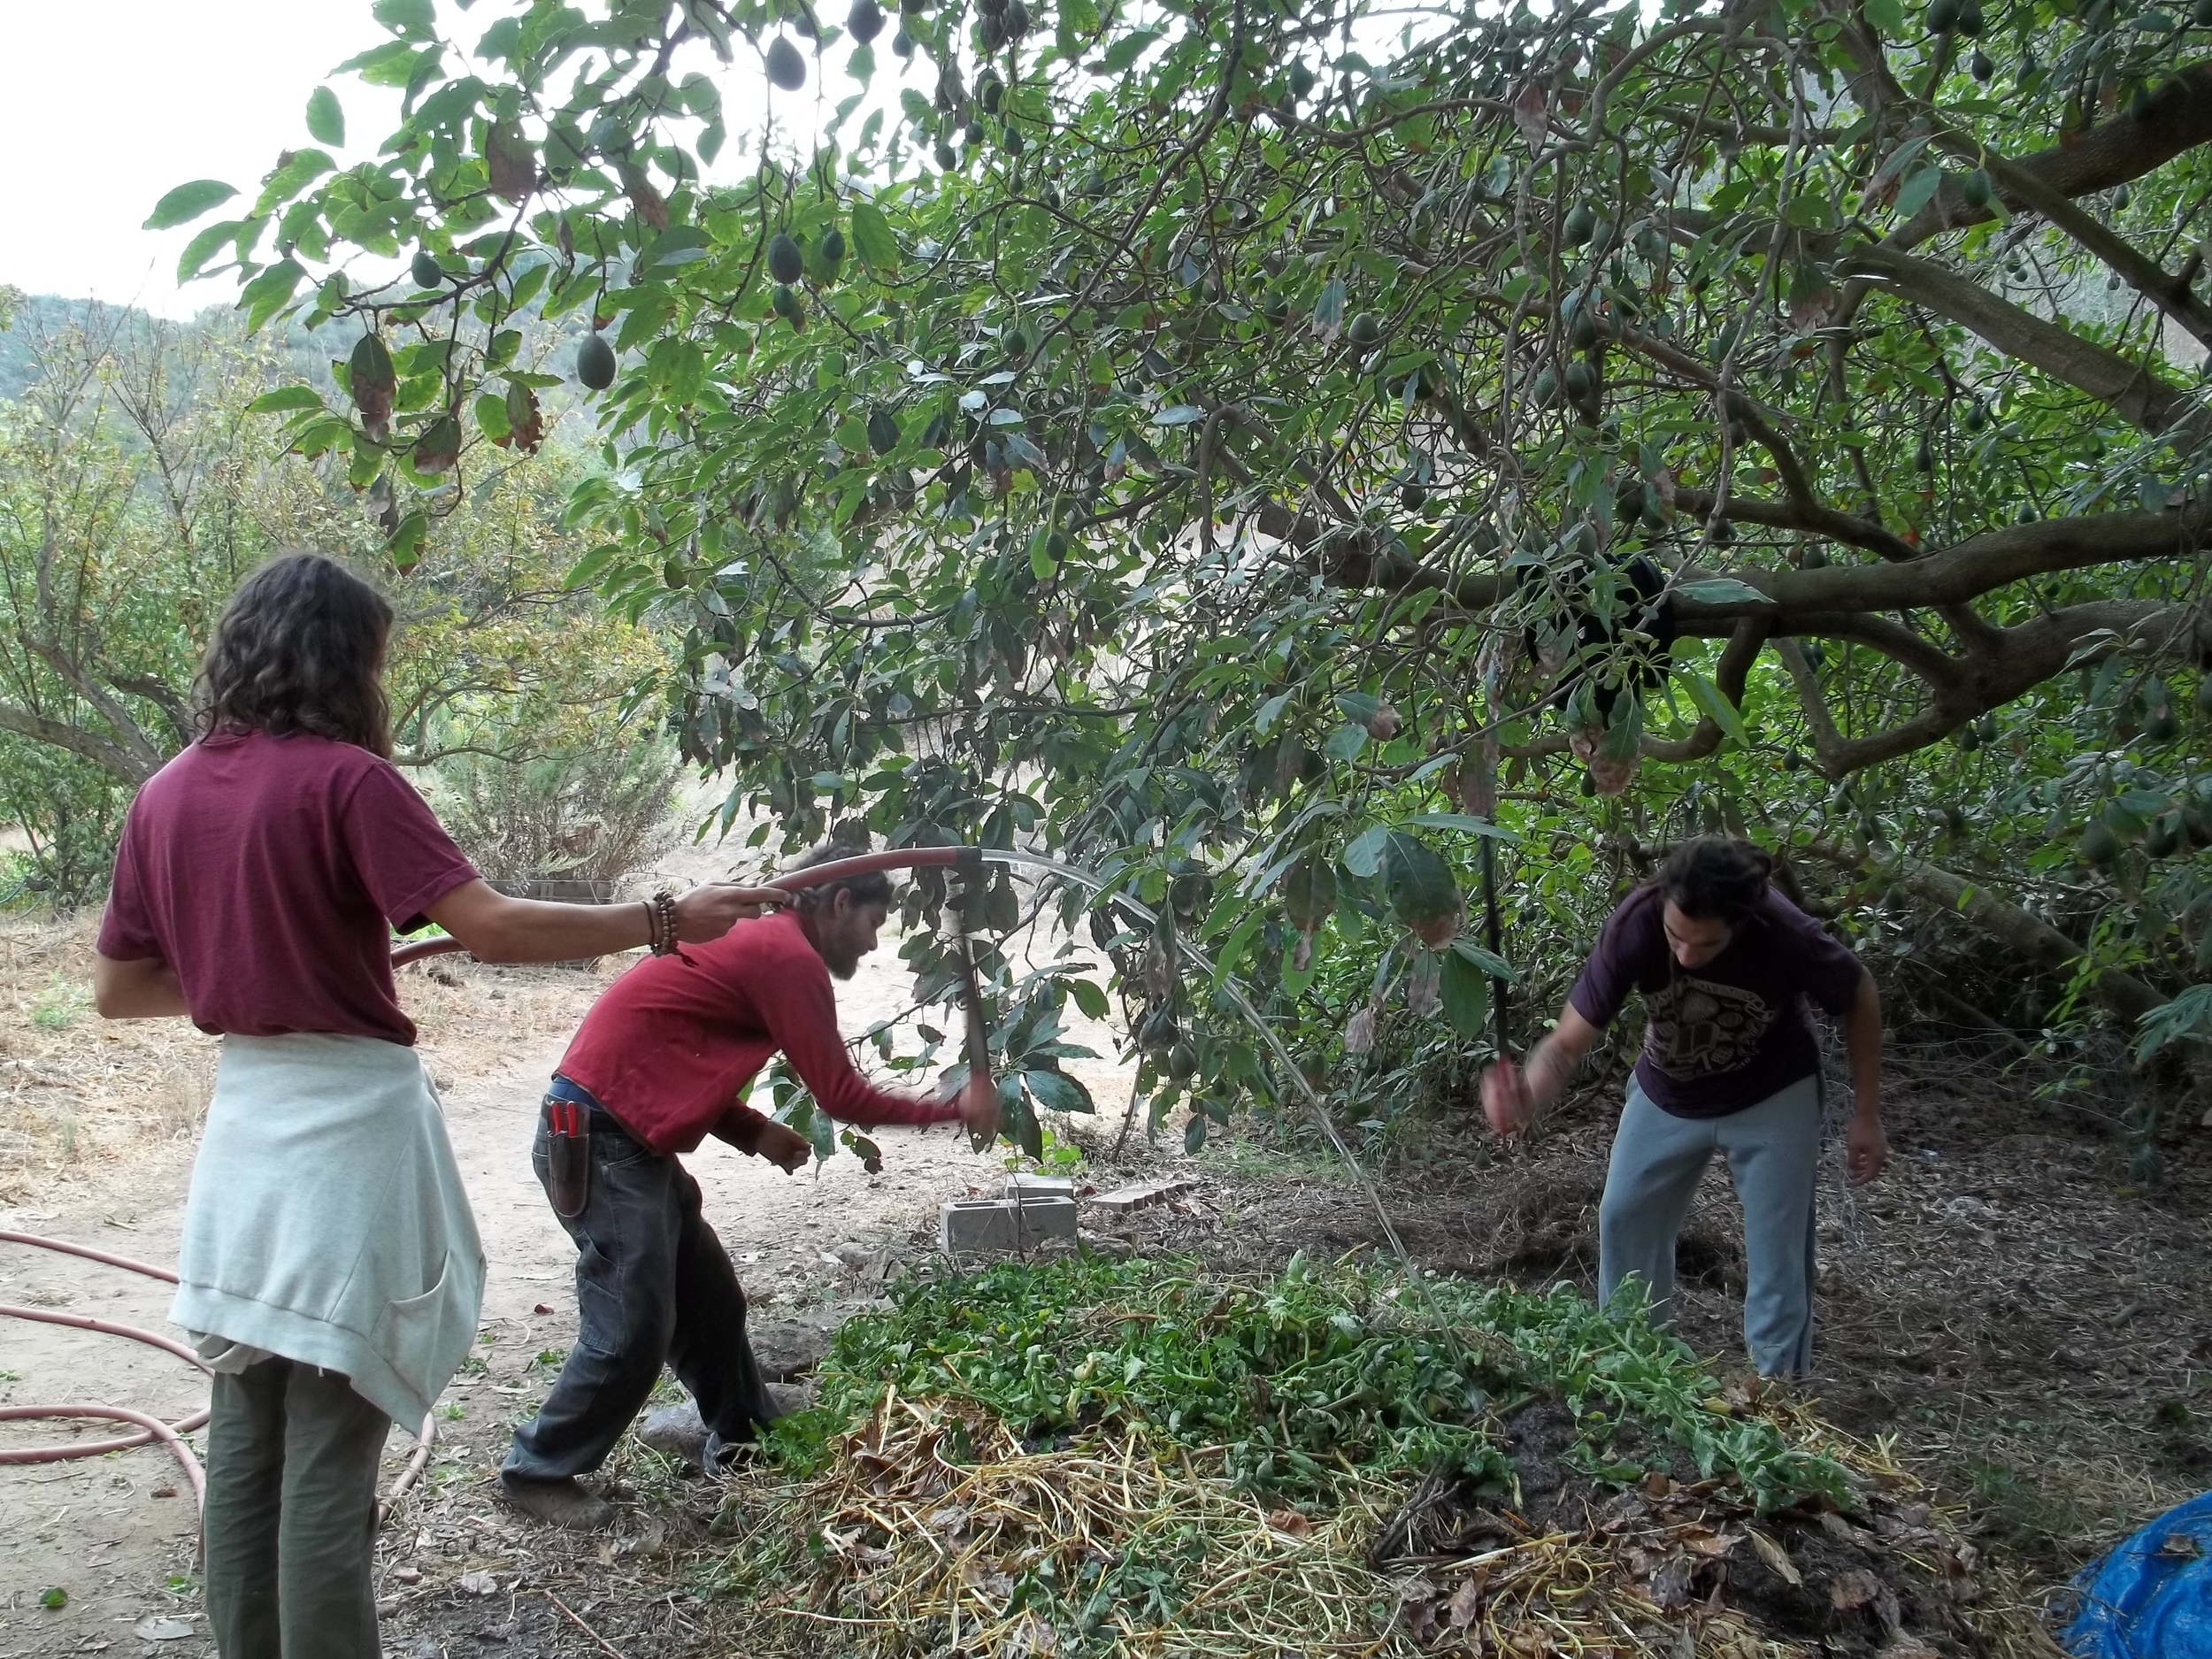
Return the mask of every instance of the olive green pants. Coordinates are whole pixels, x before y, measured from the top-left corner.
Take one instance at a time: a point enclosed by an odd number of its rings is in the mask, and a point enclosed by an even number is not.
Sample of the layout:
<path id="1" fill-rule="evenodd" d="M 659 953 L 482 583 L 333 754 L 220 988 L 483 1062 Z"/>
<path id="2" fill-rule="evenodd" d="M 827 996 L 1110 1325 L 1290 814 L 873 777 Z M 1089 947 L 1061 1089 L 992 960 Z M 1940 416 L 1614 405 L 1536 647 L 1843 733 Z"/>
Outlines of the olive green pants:
<path id="1" fill-rule="evenodd" d="M 217 1373 L 212 1381 L 205 1509 L 204 1598 L 219 1659 L 379 1659 L 380 1645 L 372 1582 L 379 1459 L 391 1425 L 386 1415 L 353 1391 L 345 1377 L 286 1359 L 270 1357 L 239 1373 Z"/>

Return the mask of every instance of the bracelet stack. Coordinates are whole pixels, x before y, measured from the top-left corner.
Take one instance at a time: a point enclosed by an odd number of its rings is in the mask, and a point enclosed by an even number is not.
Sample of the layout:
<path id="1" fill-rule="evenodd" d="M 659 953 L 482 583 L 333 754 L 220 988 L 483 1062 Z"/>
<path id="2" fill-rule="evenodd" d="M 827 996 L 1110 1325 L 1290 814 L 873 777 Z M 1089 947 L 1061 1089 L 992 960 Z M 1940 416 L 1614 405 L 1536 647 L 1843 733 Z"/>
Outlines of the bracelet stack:
<path id="1" fill-rule="evenodd" d="M 673 953 L 678 947 L 674 898 L 669 889 L 663 887 L 643 902 L 648 912 L 649 942 L 652 955 L 661 956 Z"/>

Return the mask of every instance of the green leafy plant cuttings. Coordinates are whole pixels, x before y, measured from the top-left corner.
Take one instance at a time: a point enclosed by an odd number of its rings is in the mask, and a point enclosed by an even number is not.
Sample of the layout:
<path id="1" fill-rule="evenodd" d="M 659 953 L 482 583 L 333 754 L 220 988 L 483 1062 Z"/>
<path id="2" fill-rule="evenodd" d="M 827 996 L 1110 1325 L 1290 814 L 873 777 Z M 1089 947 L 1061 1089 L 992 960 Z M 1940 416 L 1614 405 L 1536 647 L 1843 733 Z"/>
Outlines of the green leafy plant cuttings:
<path id="1" fill-rule="evenodd" d="M 1121 1262 L 1087 1255 L 1038 1264 L 1003 1263 L 971 1276 L 917 1275 L 895 1289 L 889 1311 L 859 1316 L 841 1328 L 821 1368 L 818 1403 L 779 1423 L 771 1444 L 788 1472 L 804 1477 L 826 1464 L 838 1433 L 867 1418 L 888 1386 L 902 1400 L 946 1399 L 980 1405 L 1033 1443 L 1063 1445 L 1118 1432 L 1156 1432 L 1191 1448 L 1220 1448 L 1230 1480 L 1273 1502 L 1332 1502 L 1348 1485 L 1449 1469 L 1482 1481 L 1510 1479 L 1512 1468 L 1494 1432 L 1502 1419 L 1536 1397 L 1557 1398 L 1583 1431 L 1575 1458 L 1594 1479 L 1632 1481 L 1646 1472 L 1623 1429 L 1676 1447 L 1705 1479 L 1732 1480 L 1763 1510 L 1817 1493 L 1839 1501 L 1847 1493 L 1842 1466 L 1797 1445 L 1770 1422 L 1716 1408 L 1717 1382 L 1706 1366 L 1632 1309 L 1604 1314 L 1564 1286 L 1542 1294 L 1451 1279 L 1415 1286 L 1379 1268 L 1293 1263 L 1274 1279 L 1224 1279 L 1186 1261 Z"/>

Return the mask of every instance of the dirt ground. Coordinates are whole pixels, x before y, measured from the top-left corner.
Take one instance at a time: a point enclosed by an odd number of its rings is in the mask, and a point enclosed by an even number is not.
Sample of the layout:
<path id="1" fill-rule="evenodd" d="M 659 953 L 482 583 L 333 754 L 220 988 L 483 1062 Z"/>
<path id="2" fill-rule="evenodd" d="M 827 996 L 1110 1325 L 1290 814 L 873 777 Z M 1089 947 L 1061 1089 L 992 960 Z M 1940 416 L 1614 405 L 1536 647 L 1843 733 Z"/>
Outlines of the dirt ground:
<path id="1" fill-rule="evenodd" d="M 2120 1532 L 2205 1484 L 2212 1319 L 2205 1218 L 2212 1135 L 2193 1122 L 2168 1129 L 2164 1179 L 2148 1191 L 2129 1185 L 2124 1149 L 2087 1118 L 2043 1103 L 1987 1055 L 1918 1045 L 1893 1056 L 1893 1172 L 1863 1194 L 1824 1180 L 1818 1395 L 1846 1428 L 1885 1437 L 1971 1506 L 1984 1535 L 2053 1586 Z M 490 1486 L 511 1425 L 534 1409 L 573 1333 L 572 1255 L 529 1174 L 526 1149 L 537 1092 L 578 1018 L 618 963 L 582 969 L 491 969 L 453 960 L 405 982 L 493 1263 L 480 1345 L 443 1402 L 431 1470 L 380 1535 L 387 1649 L 396 1655 L 657 1655 L 742 1647 L 742 1611 L 710 1595 L 718 1493 L 627 1441 L 607 1473 L 626 1516 L 616 1534 L 580 1543 L 533 1528 L 496 1502 Z M 82 994 L 90 926 L 0 926 L 0 1227 L 73 1239 L 156 1263 L 172 1260 L 213 1044 L 174 1025 L 111 1025 L 93 1018 Z M 0 1469 L 0 1659 L 107 1651 L 208 1653 L 192 1572 L 194 1518 L 171 1459 L 151 1448 L 87 1462 Z M 758 1312 L 764 1361 L 789 1370 L 903 1257 L 928 1248 L 938 1202 L 995 1181 L 1002 1167 L 943 1129 L 883 1133 L 884 1171 L 871 1178 L 848 1156 L 795 1180 L 712 1143 L 691 1162 Z M 1594 1270 L 1597 1201 L 1617 1090 L 1600 1081 L 1536 1143 L 1497 1155 L 1460 1118 L 1400 1134 L 1377 1183 L 1410 1251 L 1430 1269 L 1588 1286 Z M 1360 1193 L 1306 1135 L 1260 1127 L 1187 1162 L 1137 1138 L 1118 1164 L 1103 1156 L 1128 1085 L 1110 1058 L 1076 1066 L 1102 1106 L 1082 1173 L 1099 1186 L 1173 1168 L 1198 1176 L 1192 1196 L 1119 1228 L 1129 1248 L 1194 1249 L 1229 1266 L 1375 1246 L 1380 1235 Z M 197 1379 L 174 1358 L 107 1335 L 0 1320 L 0 1404 L 88 1397 L 179 1416 L 204 1396 Z M 1682 1248 L 1681 1330 L 1703 1352 L 1734 1353 L 1742 1252 L 1724 1172 L 1711 1172 Z M 76 1259 L 0 1244 L 0 1299 L 164 1328 L 165 1286 Z M 909 983 L 890 942 L 840 995 L 849 1035 L 904 1005 Z M 66 1439 L 73 1431 L 9 1424 L 8 1445 Z M 387 1462 L 395 1473 L 413 1444 L 396 1432 Z"/>

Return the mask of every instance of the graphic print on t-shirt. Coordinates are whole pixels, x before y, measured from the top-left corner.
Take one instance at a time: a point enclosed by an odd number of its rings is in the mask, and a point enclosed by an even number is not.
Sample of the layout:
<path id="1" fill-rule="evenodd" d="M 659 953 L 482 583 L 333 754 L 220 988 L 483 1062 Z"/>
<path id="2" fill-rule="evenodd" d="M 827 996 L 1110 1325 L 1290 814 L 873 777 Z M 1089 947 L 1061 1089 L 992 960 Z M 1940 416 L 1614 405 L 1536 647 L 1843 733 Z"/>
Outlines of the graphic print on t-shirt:
<path id="1" fill-rule="evenodd" d="M 1647 1053 L 1657 1067 L 1669 1076 L 1684 1079 L 1711 1076 L 1733 1071 L 1751 1061 L 1765 1034 L 1782 1011 L 1751 989 L 1678 975 L 1661 988 L 1645 993 L 1649 1027 Z"/>

